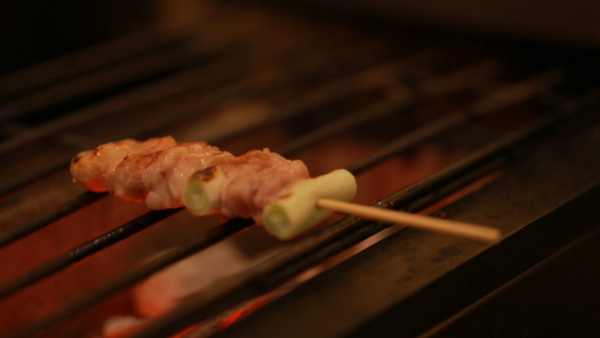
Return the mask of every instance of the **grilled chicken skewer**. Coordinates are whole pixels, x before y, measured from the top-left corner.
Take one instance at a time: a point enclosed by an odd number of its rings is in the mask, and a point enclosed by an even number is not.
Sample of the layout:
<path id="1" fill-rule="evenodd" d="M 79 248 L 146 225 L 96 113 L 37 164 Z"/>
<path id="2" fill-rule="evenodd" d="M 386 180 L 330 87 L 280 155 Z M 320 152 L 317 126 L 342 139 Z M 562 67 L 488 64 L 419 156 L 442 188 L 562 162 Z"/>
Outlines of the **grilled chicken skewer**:
<path id="1" fill-rule="evenodd" d="M 199 216 L 218 212 L 229 218 L 252 218 L 259 224 L 263 224 L 268 232 L 281 239 L 292 238 L 321 222 L 335 211 L 447 233 L 492 242 L 498 241 L 501 234 L 497 230 L 474 225 L 433 219 L 426 217 L 346 203 L 354 198 L 357 188 L 355 177 L 347 170 L 339 170 L 311 179 L 308 170 L 302 161 L 286 159 L 268 149 L 251 151 L 238 157 L 202 142 L 176 144 L 174 139 L 169 136 L 140 142 L 130 139 L 102 145 L 93 150 L 80 153 L 71 162 L 71 171 L 75 181 L 96 192 L 107 191 L 116 196 L 129 201 L 144 202 L 150 209 L 164 209 L 185 206 L 193 214 Z"/>
<path id="2" fill-rule="evenodd" d="M 324 209 L 317 210 L 314 206 L 315 197 L 327 197 L 350 201 L 356 193 L 356 181 L 348 171 L 339 171 L 312 180 L 303 161 L 286 159 L 268 149 L 251 151 L 238 157 L 202 142 L 177 144 L 171 136 L 145 141 L 125 140 L 101 145 L 95 149 L 77 154 L 71 164 L 71 171 L 75 181 L 95 192 L 106 191 L 122 199 L 135 202 L 144 202 L 150 209 L 164 209 L 186 206 L 191 213 L 198 216 L 218 212 L 229 218 L 252 218 L 259 224 L 265 224 L 268 231 L 280 238 L 291 238 L 332 214 Z"/>
<path id="3" fill-rule="evenodd" d="M 212 197 L 209 203 L 201 208 L 197 207 L 200 194 L 194 195 L 188 192 L 187 206 L 194 215 L 202 215 L 218 211 L 228 218 L 252 218 L 262 224 L 262 210 L 292 184 L 310 179 L 309 171 L 303 162 L 298 160 L 289 160 L 267 149 L 251 151 L 238 157 L 202 142 L 178 144 L 170 137 L 156 138 L 141 142 L 129 139 L 102 145 L 93 150 L 83 152 L 74 157 L 71 164 L 71 171 L 75 181 L 93 191 L 99 192 L 106 191 L 122 199 L 135 202 L 145 202 L 150 209 L 164 209 L 184 206 L 184 193 L 194 187 L 199 176 L 214 189 L 209 191 Z M 190 183 L 190 177 L 197 178 Z"/>

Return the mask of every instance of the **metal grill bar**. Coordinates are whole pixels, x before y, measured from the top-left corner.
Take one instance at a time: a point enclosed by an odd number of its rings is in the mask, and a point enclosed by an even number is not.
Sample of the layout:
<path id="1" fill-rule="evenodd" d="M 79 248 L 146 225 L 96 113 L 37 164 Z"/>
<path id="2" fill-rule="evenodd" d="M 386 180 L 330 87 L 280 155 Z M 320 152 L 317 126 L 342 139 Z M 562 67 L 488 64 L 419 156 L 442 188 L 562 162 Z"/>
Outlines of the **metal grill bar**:
<path id="1" fill-rule="evenodd" d="M 460 109 L 432 122 L 425 125 L 401 137 L 382 148 L 372 153 L 362 160 L 351 165 L 348 170 L 355 172 L 361 172 L 373 165 L 373 161 L 381 162 L 400 151 L 432 137 L 440 135 L 457 127 L 480 118 L 485 115 L 497 112 L 510 107 L 524 102 L 542 94 L 559 83 L 562 79 L 562 72 L 555 70 L 550 70 L 535 77 L 514 85 L 505 87 L 495 91 L 465 108 Z"/>
<path id="2" fill-rule="evenodd" d="M 0 106 L 0 121 L 2 121 L 55 105 L 62 102 L 138 80 L 151 77 L 166 72 L 175 70 L 192 64 L 206 58 L 206 55 L 194 53 L 189 47 L 182 50 L 178 48 L 153 53 L 144 57 L 113 66 L 109 69 L 104 69 L 79 78 L 47 88 L 41 91 L 13 101 L 4 105 Z"/>
<path id="3" fill-rule="evenodd" d="M 42 166 L 37 167 L 21 175 L 12 178 L 0 184 L 0 196 L 7 194 L 15 190 L 25 186 L 37 180 L 46 176 L 63 168 L 70 163 L 73 156 L 69 155 L 67 156 L 63 156 L 58 158 L 53 161 Z"/>
<path id="4" fill-rule="evenodd" d="M 279 153 L 286 153 L 291 154 L 329 136 L 337 134 L 370 121 L 395 113 L 412 103 L 412 96 L 409 89 L 402 88 L 401 93 L 397 93 L 397 95 L 380 101 L 356 112 L 322 126 L 296 139 L 289 144 L 275 151 Z"/>
<path id="5" fill-rule="evenodd" d="M 32 335 L 51 326 L 61 322 L 82 311 L 92 306 L 98 302 L 131 285 L 149 276 L 165 267 L 192 255 L 197 252 L 207 248 L 234 234 L 255 224 L 251 220 L 241 219 L 235 219 L 221 225 L 198 237 L 181 245 L 138 269 L 104 285 L 88 295 L 82 297 L 49 316 L 37 322 L 29 327 L 22 335 L 27 336 Z"/>
<path id="6" fill-rule="evenodd" d="M 161 337 L 170 335 L 217 314 L 244 301 L 254 298 L 282 284 L 308 268 L 366 239 L 390 225 L 377 222 L 369 222 L 356 217 L 347 217 L 320 233 L 297 243 L 276 256 L 226 281 L 221 281 L 210 289 L 195 297 L 166 316 L 154 322 L 132 337 L 139 338 Z M 382 207 L 416 211 L 465 186 L 463 185 L 452 185 L 452 181 L 482 166 L 492 171 L 510 155 L 510 150 L 541 131 L 571 115 L 574 111 L 568 106 L 551 117 L 543 119 L 508 135 L 444 169 L 373 204 Z M 470 175 L 470 179 L 476 179 L 486 174 L 485 170 L 475 175 Z M 473 181 L 463 179 L 461 183 L 467 184 Z M 583 100 L 578 105 L 587 101 Z M 597 97 L 592 100 L 597 101 Z"/>
<path id="7" fill-rule="evenodd" d="M 405 56 L 382 65 L 377 66 L 362 72 L 341 78 L 313 89 L 308 93 L 297 98 L 285 104 L 277 109 L 277 113 L 270 119 L 255 124 L 236 133 L 229 134 L 214 141 L 218 143 L 238 137 L 256 130 L 270 126 L 289 119 L 301 113 L 314 109 L 331 102 L 364 92 L 381 88 L 394 84 L 397 81 L 395 77 L 408 78 L 421 78 L 428 75 L 432 57 L 431 52 L 421 52 L 411 55 Z M 415 61 L 420 61 L 428 64 L 428 68 L 423 68 L 423 66 L 415 65 Z"/>
<path id="8" fill-rule="evenodd" d="M 39 127 L 28 130 L 0 144 L 0 153 L 10 151 L 23 145 L 57 133 L 61 131 L 92 120 L 132 109 L 143 104 L 164 99 L 183 91 L 192 89 L 193 87 L 210 84 L 220 80 L 228 79 L 232 76 L 235 65 L 240 62 L 234 58 L 222 59 L 189 69 L 180 72 L 167 78 L 116 96 L 87 108 L 82 109 L 63 117 L 44 124 Z"/>
<path id="9" fill-rule="evenodd" d="M 85 206 L 90 204 L 107 195 L 108 194 L 103 194 L 90 192 L 86 192 L 54 209 L 49 210 L 34 217 L 18 225 L 11 228 L 0 234 L 0 249 L 13 242 L 52 223 L 53 222 L 74 212 Z"/>
<path id="10" fill-rule="evenodd" d="M 202 86 L 227 79 L 232 81 L 234 77 L 241 78 L 239 69 L 248 61 L 241 57 L 240 47 L 230 46 L 214 53 L 224 55 L 206 65 L 202 65 L 189 69 L 184 70 L 163 80 L 158 81 L 113 97 L 107 100 L 44 124 L 42 126 L 30 129 L 10 139 L 0 143 L 0 153 L 12 150 L 20 146 L 57 133 L 60 131 L 97 118 L 124 111 L 140 105 L 166 98 L 197 86 Z M 264 88 L 257 86 L 258 90 L 246 89 L 246 94 L 255 94 L 269 91 L 274 88 L 286 85 L 288 82 L 299 81 L 306 77 L 311 76 L 322 68 L 325 69 L 335 61 L 319 58 L 315 65 L 314 60 L 300 66 L 295 66 L 284 70 L 290 76 L 281 76 L 279 81 Z M 262 63 L 270 64 L 274 56 L 267 55 L 253 56 Z M 364 49 L 364 43 L 349 49 L 351 53 Z M 176 113 L 174 121 L 178 119 Z"/>
<path id="11" fill-rule="evenodd" d="M 5 284 L 0 287 L 0 299 L 3 299 L 12 293 L 22 289 L 52 274 L 57 272 L 82 259 L 138 232 L 157 222 L 182 210 L 181 207 L 176 209 L 158 210 L 147 213 L 119 227 L 93 239 L 53 259 L 15 279 Z"/>
<path id="12" fill-rule="evenodd" d="M 442 96 L 468 89 L 481 84 L 483 78 L 488 79 L 494 76 L 498 69 L 498 64 L 493 60 L 486 60 L 475 64 L 468 66 L 446 75 L 439 76 L 418 82 L 414 91 L 404 86 L 397 86 L 393 88 L 394 92 L 390 94 L 389 98 L 379 101 L 345 117 L 329 123 L 297 138 L 285 147 L 277 151 L 283 153 L 292 153 L 300 149 L 325 138 L 330 135 L 337 134 L 366 123 L 397 112 L 412 105 L 416 105 Z"/>
<path id="13" fill-rule="evenodd" d="M 144 53 L 160 48 L 164 48 L 168 46 L 181 43 L 186 37 L 169 37 L 153 29 L 149 29 L 127 35 L 118 39 L 109 41 L 82 51 L 78 52 L 34 66 L 0 78 L 0 97 L 4 98 L 54 82 L 64 79 Z"/>

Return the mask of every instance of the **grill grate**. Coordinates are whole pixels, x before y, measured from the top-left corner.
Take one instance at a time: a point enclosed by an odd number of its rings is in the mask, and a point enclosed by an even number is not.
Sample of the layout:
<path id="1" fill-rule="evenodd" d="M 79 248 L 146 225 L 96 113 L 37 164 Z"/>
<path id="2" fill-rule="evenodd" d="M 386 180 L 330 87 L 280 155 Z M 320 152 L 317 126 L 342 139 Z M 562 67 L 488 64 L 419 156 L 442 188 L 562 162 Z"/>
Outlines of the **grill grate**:
<path id="1" fill-rule="evenodd" d="M 288 119 L 304 111 L 340 97 L 344 97 L 358 89 L 348 83 L 363 83 L 362 78 L 373 77 L 373 73 L 384 73 L 389 77 L 390 66 L 381 66 L 362 74 L 340 80 L 317 89 L 306 96 L 292 101 L 281 109 L 276 117 L 223 136 L 207 140 L 210 144 L 217 144 L 257 129 L 271 125 L 283 120 Z M 324 138 L 344 131 L 361 124 L 396 112 L 409 104 L 408 92 L 398 98 L 382 101 L 357 112 L 346 116 L 304 135 L 277 152 L 287 156 Z M 78 199 L 37 217 L 0 235 L 0 247 L 4 246 L 15 240 L 56 220 L 92 202 L 104 195 L 84 193 Z M 477 76 L 482 76 L 494 69 L 487 61 L 457 72 L 448 76 L 427 80 L 422 84 L 425 88 L 439 82 L 457 81 L 460 85 L 455 85 L 453 90 L 463 90 L 479 83 L 481 79 L 469 77 L 475 68 Z M 408 141 L 408 136 L 400 139 L 401 147 L 392 144 L 389 149 L 373 156 L 379 162 L 404 148 L 419 141 Z M 469 117 L 462 112 L 457 120 L 454 116 L 449 118 L 450 124 L 447 128 L 466 121 Z M 422 139 L 442 132 L 443 128 L 435 128 L 432 124 L 431 131 L 420 137 Z M 367 159 L 363 167 L 377 164 L 371 159 Z M 448 86 L 442 86 L 441 91 L 448 91 Z M 437 94 L 429 90 L 428 95 L 434 96 Z M 403 63 L 394 62 L 395 66 L 403 65 Z M 358 173 L 363 170 L 350 170 Z M 436 124 L 448 124 L 441 121 Z M 65 161 L 62 165 L 69 163 Z"/>
<path id="2" fill-rule="evenodd" d="M 548 81 L 548 74 L 544 74 L 544 76 L 495 92 L 481 100 L 476 102 L 471 109 L 466 108 L 464 112 L 452 113 L 438 121 L 433 122 L 412 133 L 407 134 L 371 156 L 347 169 L 355 175 L 381 162 L 391 155 L 432 137 L 468 122 L 471 117 L 499 110 L 512 104 L 515 100 L 513 96 L 519 101 L 530 98 L 539 92 L 543 93 L 553 81 Z M 153 211 L 114 230 L 78 247 L 73 249 L 57 258 L 25 275 L 20 279 L 16 280 L 5 287 L 0 287 L 0 299 L 7 295 L 36 281 L 60 270 L 75 262 L 139 231 L 181 210 L 181 208 L 167 211 Z M 26 234 L 26 230 L 33 228 L 28 222 L 22 225 L 23 230 L 19 231 L 20 226 L 14 227 L 15 231 L 5 236 L 15 240 L 19 238 L 14 233 Z M 354 116 L 350 115 L 332 123 L 337 124 L 347 124 L 347 120 L 352 120 Z M 319 130 L 315 131 L 319 137 L 326 137 L 339 129 L 329 129 L 330 133 L 324 133 Z M 291 154 L 283 150 L 282 156 L 288 156 Z M 507 98 L 504 100 L 494 100 L 498 97 Z M 494 106 L 488 103 L 491 101 L 496 101 Z M 485 112 L 478 107 L 485 106 Z M 82 208 L 85 204 L 76 204 Z M 511 95 L 506 95 L 506 93 L 518 93 Z M 547 80 L 540 82 L 540 78 Z M 308 137 L 314 137 L 310 133 Z"/>
<path id="3" fill-rule="evenodd" d="M 244 301 L 257 297 L 283 284 L 307 269 L 355 245 L 392 225 L 376 222 L 368 222 L 357 217 L 348 217 L 318 235 L 295 244 L 278 255 L 239 276 L 235 276 L 227 282 L 222 282 L 192 299 L 175 311 L 154 323 L 142 332 L 133 336 L 136 338 L 166 336 L 171 335 Z M 464 187 L 500 167 L 511 155 L 507 152 L 517 144 L 565 117 L 565 111 L 560 111 L 555 118 L 544 120 L 521 129 L 487 146 L 456 163 L 416 183 L 373 203 L 377 206 L 414 212 L 418 212 Z"/>
<path id="4" fill-rule="evenodd" d="M 144 32 L 40 66 L 0 81 L 0 96 L 7 102 L 0 107 L 0 122 L 4 131 L 21 120 L 39 115 L 54 107 L 64 107 L 51 122 L 40 118 L 40 125 L 25 125 L 25 130 L 15 135 L 8 133 L 0 148 L 0 154 L 16 158 L 1 177 L 0 193 L 7 202 L 22 192 L 16 189 L 37 184 L 41 178 L 65 169 L 74 153 L 114 139 L 157 135 L 199 119 L 209 120 L 222 105 L 234 100 L 257 100 L 270 103 L 259 116 L 231 128 L 218 128 L 204 140 L 212 144 L 230 147 L 270 128 L 283 127 L 292 136 L 275 150 L 284 156 L 297 154 L 322 141 L 347 134 L 362 135 L 356 130 L 369 125 L 380 126 L 399 118 L 412 119 L 411 127 L 403 136 L 387 138 L 366 156 L 349 164 L 346 169 L 358 176 L 392 157 L 429 142 L 435 142 L 451 132 L 467 133 L 472 126 L 497 121 L 498 116 L 517 110 L 535 111 L 529 119 L 514 124 L 509 131 L 478 148 L 471 143 L 467 156 L 429 176 L 373 203 L 381 207 L 419 212 L 503 167 L 518 154 L 523 143 L 596 105 L 600 95 L 596 91 L 543 105 L 548 96 L 562 97 L 567 74 L 562 66 L 517 72 L 505 56 L 480 51 L 473 57 L 434 39 L 426 49 L 380 51 L 377 43 L 360 37 L 339 49 L 315 52 L 310 44 L 291 50 L 286 46 L 280 50 L 256 51 L 257 34 L 242 34 L 224 47 L 191 47 L 190 38 L 150 39 L 155 33 Z M 276 255 L 212 287 L 205 293 L 192 296 L 174 311 L 136 334 L 135 338 L 168 336 L 278 288 L 308 269 L 386 229 L 391 225 L 347 217 L 324 230 L 293 242 Z M 13 337 L 32 337 L 70 319 L 78 313 L 157 272 L 252 226 L 249 220 L 231 220 L 190 239 L 163 255 L 77 298 L 51 314 L 14 332 Z M 0 285 L 0 301 L 181 211 L 174 209 L 148 212 L 55 257 Z M 19 244 L 18 240 L 94 203 L 107 195 L 86 192 L 50 209 L 19 224 L 8 224 L 0 235 L 0 249 Z M 421 108 L 444 101 L 450 112 L 427 117 Z M 306 128 L 293 129 L 297 121 L 310 119 Z M 38 162 L 46 163 L 23 173 L 22 169 Z M 115 130 L 114 121 L 123 121 L 124 126 Z M 71 67 L 73 60 L 81 60 L 81 66 Z M 32 82 L 36 74 L 48 74 Z M 344 114 L 348 105 L 357 107 Z M 10 220 L 19 219 L 16 210 Z M 6 83 L 20 84 L 11 89 Z M 132 42 L 134 47 L 121 49 Z"/>
<path id="5" fill-rule="evenodd" d="M 218 60 L 208 66 L 201 66 L 190 70 L 186 70 L 170 78 L 121 95 L 101 104 L 87 108 L 41 126 L 22 133 L 0 145 L 0 153 L 10 153 L 16 151 L 29 144 L 34 146 L 40 142 L 68 129 L 85 127 L 107 117 L 127 113 L 133 121 L 138 115 L 141 119 L 147 111 L 140 110 L 153 104 L 155 100 L 170 99 L 180 92 L 202 89 L 225 80 L 232 80 L 230 72 L 244 65 L 236 57 L 232 59 Z M 271 91 L 278 87 L 287 85 L 308 75 L 304 73 L 283 75 L 270 70 L 265 73 L 251 74 L 229 83 L 208 95 L 203 95 L 175 108 L 165 105 L 164 109 L 169 109 L 169 115 L 157 113 L 152 119 L 138 120 L 136 124 L 117 131 L 105 131 L 99 138 L 78 143 L 74 151 L 81 151 L 113 139 L 139 136 L 170 125 L 195 115 L 214 106 L 220 102 L 233 97 L 247 96 Z M 391 79 L 386 76 L 382 81 L 373 75 L 386 71 L 395 72 L 405 71 L 405 64 L 400 60 L 389 65 L 379 66 L 372 70 L 335 81 L 315 89 L 304 97 L 293 100 L 278 109 L 278 117 L 267 120 L 260 124 L 246 128 L 239 133 L 245 133 L 272 124 L 328 102 L 363 91 L 386 85 Z M 72 151 L 45 165 L 21 175 L 11 178 L 0 185 L 0 194 L 5 194 L 67 165 L 71 158 Z M 231 133 L 211 140 L 215 144 L 240 134 Z M 35 98 L 27 97 L 23 101 L 39 102 Z M 376 78 L 374 83 L 369 82 L 368 78 Z"/>
<path id="6" fill-rule="evenodd" d="M 105 43 L 92 48 L 41 64 L 15 73 L 2 78 L 0 85 L 1 99 L 6 100 L 58 82 L 126 60 L 137 57 L 168 46 L 182 43 L 185 39 L 174 39 L 155 30 L 151 29 L 130 34 L 116 40 Z"/>

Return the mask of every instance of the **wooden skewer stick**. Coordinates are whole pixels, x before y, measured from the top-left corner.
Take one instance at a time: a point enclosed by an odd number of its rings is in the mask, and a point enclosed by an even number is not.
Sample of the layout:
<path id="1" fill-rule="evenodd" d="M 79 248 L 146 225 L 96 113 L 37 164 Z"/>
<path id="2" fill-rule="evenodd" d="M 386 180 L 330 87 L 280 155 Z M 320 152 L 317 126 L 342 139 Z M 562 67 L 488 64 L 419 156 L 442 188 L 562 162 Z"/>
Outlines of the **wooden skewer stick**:
<path id="1" fill-rule="evenodd" d="M 495 243 L 501 239 L 501 232 L 497 229 L 485 226 L 475 225 L 467 223 L 440 219 L 414 214 L 392 210 L 355 204 L 336 200 L 322 198 L 317 200 L 317 206 L 319 207 L 346 214 L 355 215 L 370 219 L 409 226 L 449 234 Z"/>

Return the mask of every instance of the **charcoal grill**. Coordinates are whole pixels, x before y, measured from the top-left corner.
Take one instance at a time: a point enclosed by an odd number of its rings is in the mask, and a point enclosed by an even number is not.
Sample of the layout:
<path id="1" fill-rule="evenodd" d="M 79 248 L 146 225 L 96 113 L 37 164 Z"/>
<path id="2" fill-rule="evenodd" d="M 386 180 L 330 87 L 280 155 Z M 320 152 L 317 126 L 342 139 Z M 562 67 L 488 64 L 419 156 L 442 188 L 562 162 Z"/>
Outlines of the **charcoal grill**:
<path id="1" fill-rule="evenodd" d="M 592 51 L 426 32 L 395 28 L 393 32 L 290 14 L 267 7 L 235 3 L 225 8 L 213 3 L 205 17 L 183 35 L 152 28 L 0 78 L 2 152 L 0 258 L 6 268 L 0 276 L 0 327 L 5 337 L 92 336 L 107 316 L 133 312 L 127 293 L 137 283 L 185 258 L 231 240 L 247 255 L 266 246 L 276 253 L 183 299 L 172 312 L 153 320 L 133 337 L 166 337 L 188 330 L 183 337 L 534 337 L 541 336 L 568 337 L 597 331 L 600 272 L 596 265 L 600 192 L 600 126 L 597 89 L 586 65 L 574 60 L 592 56 Z M 104 194 L 86 192 L 70 182 L 67 167 L 74 153 L 125 137 L 143 138 L 173 133 L 181 141 L 205 140 L 237 155 L 254 148 L 268 147 L 288 157 L 304 159 L 314 176 L 344 166 L 359 178 L 358 202 L 498 227 L 504 234 L 502 242 L 492 245 L 350 217 L 333 219 L 330 224 L 286 244 L 269 238 L 249 220 L 231 220 L 221 224 L 216 218 L 191 218 L 179 209 L 147 212 L 143 207 L 118 201 Z M 415 163 L 421 150 L 438 148 L 441 160 L 410 174 L 389 163 Z M 315 269 L 323 272 L 307 280 L 298 277 Z M 257 305 L 261 307 L 234 322 L 230 321 Z M 147 261 L 149 255 L 167 249 L 166 253 Z"/>

